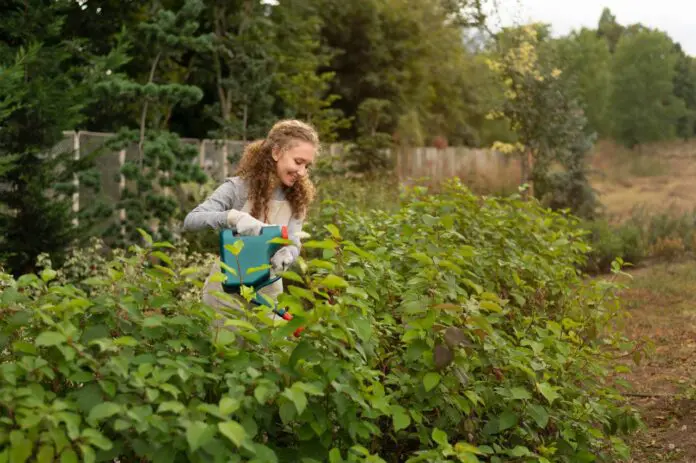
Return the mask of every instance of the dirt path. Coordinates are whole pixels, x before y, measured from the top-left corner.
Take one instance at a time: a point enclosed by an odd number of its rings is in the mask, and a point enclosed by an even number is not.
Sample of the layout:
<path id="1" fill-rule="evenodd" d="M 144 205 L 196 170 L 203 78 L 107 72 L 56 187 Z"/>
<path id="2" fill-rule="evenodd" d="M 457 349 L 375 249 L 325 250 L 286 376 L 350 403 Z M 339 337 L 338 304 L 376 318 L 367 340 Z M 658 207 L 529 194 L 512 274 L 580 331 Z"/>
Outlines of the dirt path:
<path id="1" fill-rule="evenodd" d="M 640 431 L 630 440 L 633 451 L 633 463 L 673 462 L 696 463 L 696 261 L 683 263 L 661 264 L 632 271 L 633 279 L 622 297 L 631 316 L 625 328 L 628 336 L 634 339 L 649 339 L 651 346 L 645 358 L 637 366 L 632 364 L 633 372 L 622 377 L 634 386 L 629 392 L 631 401 L 640 411 L 647 428 Z"/>

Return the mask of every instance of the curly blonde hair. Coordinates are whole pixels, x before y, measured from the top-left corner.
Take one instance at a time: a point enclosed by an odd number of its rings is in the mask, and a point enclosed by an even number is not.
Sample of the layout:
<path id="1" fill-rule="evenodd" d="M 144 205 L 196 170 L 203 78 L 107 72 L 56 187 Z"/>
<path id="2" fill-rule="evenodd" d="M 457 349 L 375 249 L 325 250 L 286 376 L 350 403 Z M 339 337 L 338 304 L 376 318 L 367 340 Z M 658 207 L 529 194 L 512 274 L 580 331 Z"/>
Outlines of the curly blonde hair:
<path id="1" fill-rule="evenodd" d="M 268 220 L 268 204 L 274 190 L 278 184 L 275 161 L 272 156 L 274 148 L 278 148 L 282 152 L 292 148 L 299 141 L 310 142 L 319 152 L 320 146 L 319 136 L 315 128 L 309 124 L 298 120 L 283 120 L 274 124 L 265 139 L 255 141 L 246 146 L 235 175 L 247 180 L 249 185 L 249 200 L 252 204 L 251 215 L 256 218 L 264 221 Z M 291 187 L 283 186 L 286 198 L 290 204 L 295 218 L 303 219 L 306 215 L 309 207 L 315 196 L 315 188 L 308 176 L 303 176 Z"/>

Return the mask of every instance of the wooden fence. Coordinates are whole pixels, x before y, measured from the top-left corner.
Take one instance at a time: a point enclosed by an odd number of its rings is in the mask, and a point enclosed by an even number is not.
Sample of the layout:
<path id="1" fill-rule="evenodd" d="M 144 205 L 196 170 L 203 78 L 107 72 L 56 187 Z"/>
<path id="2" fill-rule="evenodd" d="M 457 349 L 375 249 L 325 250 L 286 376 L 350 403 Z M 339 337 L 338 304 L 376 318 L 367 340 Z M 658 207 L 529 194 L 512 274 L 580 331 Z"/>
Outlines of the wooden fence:
<path id="1" fill-rule="evenodd" d="M 418 147 L 397 149 L 391 154 L 395 167 L 394 173 L 402 183 L 425 180 L 431 183 L 436 183 L 449 178 L 458 177 L 475 191 L 494 192 L 512 189 L 519 183 L 520 167 L 518 160 L 490 150 L 455 147 L 443 149 Z M 229 159 L 235 159 L 242 153 L 245 143 L 238 141 L 183 139 L 184 143 L 196 146 L 200 156 L 195 160 L 215 182 L 221 182 L 232 173 L 232 165 Z M 121 151 L 113 151 L 105 150 L 99 157 L 97 168 L 101 174 L 102 194 L 117 202 L 126 184 L 119 171 L 126 161 L 137 158 L 137 146 L 133 145 Z M 106 133 L 81 131 L 64 133 L 65 138 L 58 148 L 65 150 L 73 150 L 76 157 L 84 156 L 98 149 L 103 149 L 105 143 L 114 134 Z M 88 202 L 90 193 L 85 189 L 81 189 L 73 198 L 73 208 L 79 210 L 80 201 Z M 338 157 L 345 147 L 337 143 L 328 147 L 328 152 Z"/>
<path id="2" fill-rule="evenodd" d="M 430 182 L 436 183 L 449 178 L 458 177 L 473 190 L 483 192 L 498 192 L 513 189 L 518 185 L 521 177 L 520 163 L 518 159 L 495 151 L 484 149 L 475 149 L 464 147 L 453 147 L 442 149 L 428 147 L 400 148 L 396 155 L 396 173 L 402 182 L 409 182 L 416 179 L 425 178 Z"/>

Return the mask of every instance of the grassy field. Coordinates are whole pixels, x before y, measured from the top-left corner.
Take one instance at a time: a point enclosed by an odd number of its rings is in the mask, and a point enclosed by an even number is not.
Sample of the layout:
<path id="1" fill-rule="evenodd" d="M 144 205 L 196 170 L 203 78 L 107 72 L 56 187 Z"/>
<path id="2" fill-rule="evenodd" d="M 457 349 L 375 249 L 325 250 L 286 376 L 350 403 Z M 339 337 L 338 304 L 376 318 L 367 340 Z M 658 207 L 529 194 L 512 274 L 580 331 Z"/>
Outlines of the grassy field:
<path id="1" fill-rule="evenodd" d="M 637 207 L 648 211 L 683 213 L 696 209 L 696 144 L 692 141 L 652 145 L 641 148 L 639 152 L 629 151 L 610 142 L 598 143 L 591 159 L 593 171 L 592 182 L 606 208 L 606 213 L 615 221 L 627 219 Z"/>
<path id="2" fill-rule="evenodd" d="M 644 265 L 629 272 L 632 278 L 625 280 L 627 287 L 622 296 L 630 316 L 624 329 L 629 337 L 645 341 L 646 353 L 637 365 L 631 357 L 620 360 L 631 365 L 632 372 L 621 377 L 631 385 L 626 391 L 631 401 L 640 411 L 646 426 L 631 440 L 634 463 L 671 462 L 696 463 L 696 259 L 685 254 L 674 261 Z M 598 145 L 591 162 L 595 171 L 592 180 L 612 222 L 628 219 L 638 208 L 648 214 L 670 212 L 678 214 L 696 209 L 696 143 L 681 142 L 645 147 L 638 153 L 619 148 L 610 143 L 604 142 Z"/>

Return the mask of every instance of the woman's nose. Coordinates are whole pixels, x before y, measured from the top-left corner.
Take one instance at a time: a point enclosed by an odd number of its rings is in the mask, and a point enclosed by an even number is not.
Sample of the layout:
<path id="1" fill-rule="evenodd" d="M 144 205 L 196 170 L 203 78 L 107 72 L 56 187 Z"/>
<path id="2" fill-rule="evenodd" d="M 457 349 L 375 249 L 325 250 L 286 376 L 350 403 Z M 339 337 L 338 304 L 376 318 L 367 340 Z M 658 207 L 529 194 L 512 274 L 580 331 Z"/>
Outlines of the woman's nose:
<path id="1" fill-rule="evenodd" d="M 298 174 L 303 177 L 305 176 L 307 171 L 306 166 L 303 165 L 299 167 Z"/>

